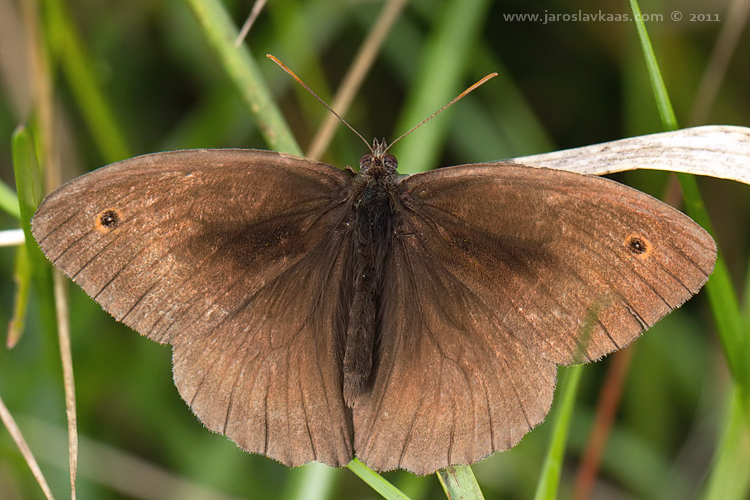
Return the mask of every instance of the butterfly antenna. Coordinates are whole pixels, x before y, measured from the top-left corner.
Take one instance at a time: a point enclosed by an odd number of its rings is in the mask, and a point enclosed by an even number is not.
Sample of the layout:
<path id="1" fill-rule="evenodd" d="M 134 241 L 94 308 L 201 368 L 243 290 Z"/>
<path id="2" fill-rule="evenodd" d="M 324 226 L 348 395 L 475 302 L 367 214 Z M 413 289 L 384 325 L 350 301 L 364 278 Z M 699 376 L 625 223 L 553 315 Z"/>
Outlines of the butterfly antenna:
<path id="1" fill-rule="evenodd" d="M 365 138 L 335 111 L 311 89 L 292 71 L 273 55 L 267 53 L 267 57 L 273 61 L 293 78 L 304 88 L 311 94 L 327 109 L 360 138 L 367 146 L 370 151 L 374 153 L 372 147 Z"/>
<path id="2" fill-rule="evenodd" d="M 427 118 L 400 136 L 386 147 L 385 151 L 388 151 L 392 146 L 443 111 L 488 81 L 498 75 L 497 73 L 491 73 L 486 76 L 465 90 L 451 101 Z"/>

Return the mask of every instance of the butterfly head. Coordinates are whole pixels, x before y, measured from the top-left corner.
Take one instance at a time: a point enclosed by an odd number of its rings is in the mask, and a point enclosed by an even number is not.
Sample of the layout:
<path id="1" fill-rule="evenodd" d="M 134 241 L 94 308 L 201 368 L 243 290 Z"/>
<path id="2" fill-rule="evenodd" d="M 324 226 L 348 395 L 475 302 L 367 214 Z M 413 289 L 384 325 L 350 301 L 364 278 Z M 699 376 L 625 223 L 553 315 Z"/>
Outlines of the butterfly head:
<path id="1" fill-rule="evenodd" d="M 375 138 L 370 153 L 364 155 L 360 160 L 360 172 L 375 176 L 378 175 L 392 176 L 396 174 L 398 163 L 394 155 L 387 154 L 388 146 L 385 140 L 379 141 Z"/>

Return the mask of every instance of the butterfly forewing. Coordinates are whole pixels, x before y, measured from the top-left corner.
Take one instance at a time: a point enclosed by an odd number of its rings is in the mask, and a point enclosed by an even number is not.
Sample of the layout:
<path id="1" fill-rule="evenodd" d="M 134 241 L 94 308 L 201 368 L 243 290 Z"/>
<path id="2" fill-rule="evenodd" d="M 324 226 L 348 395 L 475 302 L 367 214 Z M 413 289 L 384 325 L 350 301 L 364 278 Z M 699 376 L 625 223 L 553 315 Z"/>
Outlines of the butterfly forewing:
<path id="1" fill-rule="evenodd" d="M 717 250 L 714 241 L 699 225 L 677 210 L 641 192 L 603 178 L 506 164 L 479 164 L 442 169 L 410 177 L 403 182 L 406 231 L 422 237 L 428 253 L 441 262 L 518 340 L 558 364 L 594 360 L 629 343 L 643 330 L 696 293 L 712 273 Z"/>

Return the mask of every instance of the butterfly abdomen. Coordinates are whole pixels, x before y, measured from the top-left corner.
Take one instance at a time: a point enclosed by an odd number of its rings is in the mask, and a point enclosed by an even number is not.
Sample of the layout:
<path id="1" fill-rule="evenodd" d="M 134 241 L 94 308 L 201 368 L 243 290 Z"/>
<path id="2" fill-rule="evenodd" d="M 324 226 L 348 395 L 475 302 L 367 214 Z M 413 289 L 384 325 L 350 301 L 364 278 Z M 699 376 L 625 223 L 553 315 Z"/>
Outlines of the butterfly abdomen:
<path id="1" fill-rule="evenodd" d="M 394 176 L 382 169 L 373 169 L 368 172 L 360 173 L 355 181 L 358 185 L 354 191 L 354 224 L 352 238 L 352 263 L 353 295 L 349 312 L 349 318 L 345 342 L 345 350 L 343 370 L 344 396 L 347 406 L 353 407 L 359 395 L 365 390 L 371 377 L 377 340 L 377 321 L 385 264 L 393 244 L 393 223 L 395 192 Z"/>

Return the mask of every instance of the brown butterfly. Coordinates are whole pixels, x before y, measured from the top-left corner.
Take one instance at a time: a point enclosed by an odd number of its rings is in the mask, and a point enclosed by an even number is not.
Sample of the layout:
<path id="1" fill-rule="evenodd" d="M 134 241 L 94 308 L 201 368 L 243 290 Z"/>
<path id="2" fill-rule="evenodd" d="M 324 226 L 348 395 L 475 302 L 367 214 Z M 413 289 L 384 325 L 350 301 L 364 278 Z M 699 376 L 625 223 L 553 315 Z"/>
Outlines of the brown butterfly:
<path id="1" fill-rule="evenodd" d="M 712 238 L 687 216 L 650 196 L 607 179 L 508 163 L 491 163 L 454 166 L 405 177 L 396 173 L 396 161 L 377 140 L 371 153 L 362 157 L 359 174 L 287 154 L 257 150 L 191 150 L 146 155 L 110 165 L 72 181 L 45 198 L 33 219 L 33 233 L 48 258 L 116 318 L 155 341 L 173 345 L 174 379 L 180 394 L 207 428 L 228 436 L 246 451 L 263 454 L 292 467 L 315 460 L 337 467 L 356 457 L 375 470 L 402 468 L 424 475 L 452 464 L 471 464 L 498 450 L 509 449 L 544 418 L 551 405 L 557 365 L 593 361 L 628 344 L 644 330 L 699 291 L 713 269 L 717 249 Z"/>

